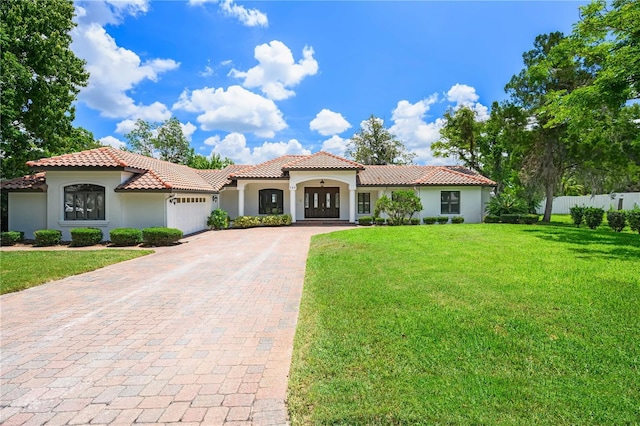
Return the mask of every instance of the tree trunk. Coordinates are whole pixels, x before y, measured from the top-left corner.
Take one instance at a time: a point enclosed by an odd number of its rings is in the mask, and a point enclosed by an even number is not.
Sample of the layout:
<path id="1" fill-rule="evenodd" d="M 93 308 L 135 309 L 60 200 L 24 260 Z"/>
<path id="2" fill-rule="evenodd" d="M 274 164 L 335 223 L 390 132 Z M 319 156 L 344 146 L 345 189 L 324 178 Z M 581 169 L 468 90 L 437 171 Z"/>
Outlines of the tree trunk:
<path id="1" fill-rule="evenodd" d="M 546 182 L 545 188 L 546 198 L 545 208 L 542 222 L 550 222 L 552 210 L 553 203 L 554 185 L 552 182 Z"/>

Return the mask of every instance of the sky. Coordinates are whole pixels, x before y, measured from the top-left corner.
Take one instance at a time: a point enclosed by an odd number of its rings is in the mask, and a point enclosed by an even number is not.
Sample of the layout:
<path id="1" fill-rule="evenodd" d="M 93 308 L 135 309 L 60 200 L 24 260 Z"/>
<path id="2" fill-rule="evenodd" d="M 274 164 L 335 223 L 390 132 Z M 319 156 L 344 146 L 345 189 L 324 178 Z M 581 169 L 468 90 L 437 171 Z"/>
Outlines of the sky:
<path id="1" fill-rule="evenodd" d="M 77 26 L 72 30 L 72 51 L 85 61 L 90 75 L 88 85 L 80 91 L 76 105 L 76 125 L 89 129 L 102 144 L 121 148 L 137 119 L 158 123 L 175 116 L 183 125 L 183 131 L 196 153 L 209 156 L 214 152 L 239 164 L 255 164 L 285 154 L 312 154 L 320 150 L 343 156 L 347 142 L 371 114 L 383 120 L 385 126 L 415 155 L 416 164 L 455 164 L 455 159 L 434 158 L 429 145 L 438 140 L 444 112 L 465 106 L 475 109 L 479 120 L 487 119 L 492 102 L 506 99 L 504 85 L 523 68 L 522 54 L 532 48 L 535 36 L 554 31 L 570 33 L 584 1 L 269 1 L 249 2 L 229 0 L 154 1 L 146 0 L 92 0 L 75 2 Z"/>

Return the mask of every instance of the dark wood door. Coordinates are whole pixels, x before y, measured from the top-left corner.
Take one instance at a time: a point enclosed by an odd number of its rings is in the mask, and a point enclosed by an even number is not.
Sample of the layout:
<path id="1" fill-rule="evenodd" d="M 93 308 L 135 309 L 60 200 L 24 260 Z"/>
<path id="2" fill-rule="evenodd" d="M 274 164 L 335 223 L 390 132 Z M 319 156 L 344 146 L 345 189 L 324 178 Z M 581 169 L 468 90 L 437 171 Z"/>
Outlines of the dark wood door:
<path id="1" fill-rule="evenodd" d="M 338 187 L 307 187 L 305 190 L 305 218 L 340 218 L 340 195 Z"/>

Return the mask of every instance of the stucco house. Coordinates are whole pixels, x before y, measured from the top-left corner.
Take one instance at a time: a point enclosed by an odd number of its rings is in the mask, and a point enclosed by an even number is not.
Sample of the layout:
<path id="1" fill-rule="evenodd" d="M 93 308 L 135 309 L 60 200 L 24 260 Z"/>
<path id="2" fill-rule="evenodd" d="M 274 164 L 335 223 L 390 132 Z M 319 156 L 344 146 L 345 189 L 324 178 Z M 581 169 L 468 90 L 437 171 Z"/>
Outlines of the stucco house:
<path id="1" fill-rule="evenodd" d="M 35 174 L 3 182 L 1 190 L 9 193 L 9 230 L 25 231 L 25 237 L 33 239 L 33 232 L 39 229 L 60 229 L 64 240 L 70 240 L 69 229 L 76 227 L 101 227 L 106 237 L 111 229 L 123 227 L 143 228 L 153 226 L 177 227 L 187 234 L 206 229 L 206 220 L 212 210 L 218 207 L 226 210 L 231 218 L 244 215 L 291 214 L 293 222 L 333 219 L 355 224 L 360 216 L 372 216 L 376 200 L 386 194 L 390 196 L 394 190 L 412 188 L 421 199 L 424 208 L 417 216 L 463 216 L 466 223 L 481 222 L 485 206 L 496 183 L 462 166 L 366 166 L 326 152 L 319 152 L 312 155 L 285 155 L 257 165 L 233 165 L 221 170 L 199 170 L 107 147 L 27 162 Z"/>

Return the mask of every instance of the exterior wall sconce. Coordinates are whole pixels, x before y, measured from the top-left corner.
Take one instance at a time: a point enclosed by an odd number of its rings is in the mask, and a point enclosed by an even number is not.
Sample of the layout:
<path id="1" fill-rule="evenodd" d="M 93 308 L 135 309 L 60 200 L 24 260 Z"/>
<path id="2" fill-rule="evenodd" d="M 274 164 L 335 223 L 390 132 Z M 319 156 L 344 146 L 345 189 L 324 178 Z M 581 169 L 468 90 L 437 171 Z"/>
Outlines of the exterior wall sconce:
<path id="1" fill-rule="evenodd" d="M 212 200 L 214 203 L 218 201 L 218 197 L 217 195 L 213 195 L 212 198 Z"/>
<path id="2" fill-rule="evenodd" d="M 325 183 L 324 180 L 321 180 L 320 182 L 320 186 L 323 187 Z"/>
<path id="3" fill-rule="evenodd" d="M 172 204 L 176 204 L 176 202 L 177 200 L 175 195 L 172 195 L 167 201 Z"/>

